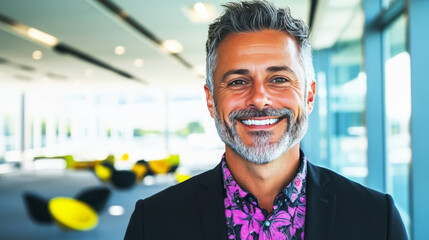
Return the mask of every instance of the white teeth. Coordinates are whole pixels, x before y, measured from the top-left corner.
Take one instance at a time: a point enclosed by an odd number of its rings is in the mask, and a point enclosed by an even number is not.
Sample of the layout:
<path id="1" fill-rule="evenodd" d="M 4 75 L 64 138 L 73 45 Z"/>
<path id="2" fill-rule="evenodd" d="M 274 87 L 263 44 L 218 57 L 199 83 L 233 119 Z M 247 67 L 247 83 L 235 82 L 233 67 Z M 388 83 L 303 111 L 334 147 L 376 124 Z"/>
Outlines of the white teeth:
<path id="1" fill-rule="evenodd" d="M 246 125 L 259 125 L 257 126 L 270 125 L 275 123 L 279 120 L 277 117 L 276 119 L 272 119 L 258 120 L 248 119 L 250 120 L 242 120 L 242 124 L 243 123 Z"/>

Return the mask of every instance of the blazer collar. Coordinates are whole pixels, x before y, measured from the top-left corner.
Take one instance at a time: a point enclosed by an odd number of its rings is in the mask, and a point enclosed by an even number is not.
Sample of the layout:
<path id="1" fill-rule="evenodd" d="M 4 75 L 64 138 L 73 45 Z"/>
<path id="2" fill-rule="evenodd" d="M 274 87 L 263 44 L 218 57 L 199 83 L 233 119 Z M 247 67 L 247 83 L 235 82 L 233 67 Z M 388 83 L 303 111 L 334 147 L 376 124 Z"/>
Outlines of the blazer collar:
<path id="1" fill-rule="evenodd" d="M 201 215 L 201 221 L 202 221 L 207 240 L 212 240 L 227 239 L 227 230 L 225 214 L 224 207 L 224 192 L 221 168 L 221 164 L 218 164 L 214 169 L 210 170 L 210 173 L 206 175 L 206 177 L 201 180 L 202 189 L 198 196 L 198 200 L 199 208 Z"/>
<path id="2" fill-rule="evenodd" d="M 305 224 L 305 240 L 311 240 L 315 239 L 319 240 L 332 239 L 334 219 L 337 199 L 335 194 L 327 190 L 326 187 L 330 178 L 321 172 L 321 168 L 315 166 L 308 162 L 307 171 L 307 186 L 306 192 L 307 196 Z"/>

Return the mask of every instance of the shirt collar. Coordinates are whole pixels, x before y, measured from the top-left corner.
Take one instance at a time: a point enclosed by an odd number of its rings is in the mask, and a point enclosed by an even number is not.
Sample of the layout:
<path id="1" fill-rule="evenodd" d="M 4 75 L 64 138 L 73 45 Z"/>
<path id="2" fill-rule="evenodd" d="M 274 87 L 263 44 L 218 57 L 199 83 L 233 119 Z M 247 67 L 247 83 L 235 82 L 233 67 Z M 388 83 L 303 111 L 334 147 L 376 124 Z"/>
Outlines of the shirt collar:
<path id="1" fill-rule="evenodd" d="M 293 205 L 295 205 L 296 201 L 303 191 L 305 192 L 305 181 L 307 173 L 307 160 L 302 150 L 300 150 L 300 164 L 299 169 L 296 175 L 292 181 L 281 191 L 277 197 L 282 194 L 286 196 Z M 226 192 L 226 196 L 232 198 L 231 201 L 237 203 L 244 201 L 254 201 L 256 198 L 251 194 L 246 191 L 239 186 L 233 177 L 227 165 L 226 160 L 225 153 L 222 157 L 222 171 L 223 175 L 224 187 Z"/>

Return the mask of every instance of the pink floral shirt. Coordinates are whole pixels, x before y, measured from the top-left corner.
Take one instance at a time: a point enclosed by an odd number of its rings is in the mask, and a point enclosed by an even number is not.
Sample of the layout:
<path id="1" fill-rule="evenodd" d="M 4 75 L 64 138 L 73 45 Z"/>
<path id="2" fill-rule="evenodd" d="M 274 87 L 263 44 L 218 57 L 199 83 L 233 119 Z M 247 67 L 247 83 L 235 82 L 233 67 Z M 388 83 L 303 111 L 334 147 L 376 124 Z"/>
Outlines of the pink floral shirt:
<path id="1" fill-rule="evenodd" d="M 228 168 L 224 155 L 222 158 L 222 163 L 224 186 L 226 194 L 224 200 L 225 212 L 228 234 L 228 239 L 243 240 L 261 240 L 265 239 L 278 240 L 304 239 L 304 228 L 306 204 L 306 184 L 307 160 L 301 151 L 301 162 L 298 173 L 291 183 L 276 196 L 273 206 L 273 210 L 270 214 L 259 206 L 258 201 L 254 195 L 243 190 L 235 181 Z"/>

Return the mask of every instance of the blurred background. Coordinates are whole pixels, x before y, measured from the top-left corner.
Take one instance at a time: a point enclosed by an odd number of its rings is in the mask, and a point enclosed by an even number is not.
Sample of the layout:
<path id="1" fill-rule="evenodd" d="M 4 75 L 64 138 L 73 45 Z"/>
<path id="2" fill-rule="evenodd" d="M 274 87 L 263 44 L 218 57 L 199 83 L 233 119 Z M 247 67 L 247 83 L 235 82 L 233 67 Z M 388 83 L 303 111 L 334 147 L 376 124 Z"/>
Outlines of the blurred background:
<path id="1" fill-rule="evenodd" d="M 221 5 L 227 1 L 215 0 L 200 2 L 189 0 L 142 1 L 138 0 L 0 0 L 0 239 L 122 239 L 136 201 L 213 167 L 220 161 L 224 146 L 217 135 L 213 121 L 206 108 L 203 87 L 205 83 L 205 43 L 209 24 L 223 11 Z M 425 123 L 429 116 L 425 91 L 428 48 L 422 44 L 429 38 L 428 22 L 429 0 L 277 0 L 272 2 L 281 7 L 290 6 L 293 16 L 304 20 L 310 26 L 317 86 L 316 106 L 310 117 L 309 130 L 301 145 L 310 161 L 333 170 L 359 183 L 392 195 L 405 223 L 410 239 L 426 239 L 429 191 L 425 185 L 429 180 L 424 170 L 429 168 L 426 140 L 429 131 Z M 88 203 L 93 211 L 89 216 L 99 220 L 88 228 L 79 228 L 83 223 L 66 221 L 83 218 L 54 208 L 52 200 L 61 196 Z M 108 193 L 91 195 L 100 208 L 79 193 L 95 187 L 102 187 Z M 31 192 L 33 198 L 25 197 Z"/>

